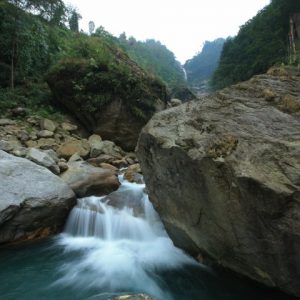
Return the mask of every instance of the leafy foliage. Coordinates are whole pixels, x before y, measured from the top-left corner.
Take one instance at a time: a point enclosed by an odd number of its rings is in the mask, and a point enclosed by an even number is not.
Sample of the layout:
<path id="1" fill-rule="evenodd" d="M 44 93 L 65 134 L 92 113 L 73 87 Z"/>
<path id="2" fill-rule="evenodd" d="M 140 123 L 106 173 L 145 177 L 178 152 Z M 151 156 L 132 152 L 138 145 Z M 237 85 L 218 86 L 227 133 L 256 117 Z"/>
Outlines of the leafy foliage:
<path id="1" fill-rule="evenodd" d="M 222 37 L 211 42 L 207 41 L 205 42 L 201 52 L 196 55 L 185 63 L 184 67 L 187 73 L 187 78 L 189 85 L 194 86 L 198 86 L 204 81 L 208 81 L 213 74 L 216 69 L 218 65 L 222 49 L 225 41 Z"/>
<path id="2" fill-rule="evenodd" d="M 300 11 L 300 1 L 290 0 L 272 0 L 271 4 L 262 9 L 257 15 L 241 27 L 238 35 L 234 38 L 227 39 L 224 45 L 219 65 L 213 76 L 212 85 L 213 89 L 219 89 L 234 83 L 248 79 L 255 74 L 264 73 L 270 66 L 287 61 L 287 38 L 289 27 L 289 18 L 290 14 Z"/>
<path id="3" fill-rule="evenodd" d="M 90 113 L 95 113 L 100 110 L 107 104 L 117 99 L 122 99 L 131 111 L 137 118 L 148 119 L 155 112 L 155 101 L 159 98 L 165 101 L 166 97 L 166 92 L 164 84 L 154 77 L 149 75 L 136 64 L 120 49 L 108 43 L 103 39 L 96 36 L 90 37 L 80 33 L 77 38 L 72 40 L 71 46 L 65 57 L 51 68 L 47 78 L 48 82 L 58 99 L 63 99 L 68 102 L 68 105 L 76 106 L 77 110 Z"/>
<path id="4" fill-rule="evenodd" d="M 184 75 L 181 65 L 176 59 L 173 53 L 158 41 L 151 39 L 144 41 L 138 41 L 133 37 L 127 38 L 125 33 L 123 33 L 117 38 L 112 35 L 102 27 L 97 28 L 94 35 L 105 39 L 109 43 L 122 48 L 127 53 L 129 57 L 145 70 L 164 81 L 171 89 L 178 85 L 186 86 Z"/>
<path id="5" fill-rule="evenodd" d="M 119 40 L 121 46 L 128 54 L 130 58 L 136 62 L 142 67 L 149 72 L 160 78 L 165 82 L 172 88 L 177 85 L 185 83 L 184 78 L 184 73 L 180 64 L 175 58 L 174 54 L 158 41 L 153 39 L 149 39 L 144 42 L 141 41 L 137 41 L 133 38 L 129 38 L 128 40 L 121 36 Z"/>

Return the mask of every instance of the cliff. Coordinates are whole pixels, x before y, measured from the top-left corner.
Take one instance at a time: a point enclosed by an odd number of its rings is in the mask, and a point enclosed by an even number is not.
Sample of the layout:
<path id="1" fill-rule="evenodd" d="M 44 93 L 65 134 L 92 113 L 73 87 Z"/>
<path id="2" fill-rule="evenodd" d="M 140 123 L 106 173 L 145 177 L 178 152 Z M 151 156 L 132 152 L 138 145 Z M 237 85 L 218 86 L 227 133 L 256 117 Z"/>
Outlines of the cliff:
<path id="1" fill-rule="evenodd" d="M 300 258 L 300 72 L 295 68 L 274 68 L 264 75 L 255 76 L 250 80 L 225 89 L 200 101 L 193 101 L 156 114 L 141 132 L 138 145 L 138 154 L 151 200 L 154 204 L 175 244 L 195 255 L 208 256 L 223 266 L 269 286 L 276 287 L 288 293 L 300 296 Z"/>

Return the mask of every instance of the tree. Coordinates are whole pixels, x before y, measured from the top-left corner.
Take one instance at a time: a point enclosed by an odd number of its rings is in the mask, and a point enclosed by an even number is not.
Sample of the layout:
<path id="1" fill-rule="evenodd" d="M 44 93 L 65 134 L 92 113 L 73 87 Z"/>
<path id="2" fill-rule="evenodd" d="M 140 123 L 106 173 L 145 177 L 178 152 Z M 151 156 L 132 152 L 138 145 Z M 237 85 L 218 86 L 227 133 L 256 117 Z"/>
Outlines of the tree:
<path id="1" fill-rule="evenodd" d="M 7 2 L 12 4 L 17 7 L 28 12 L 32 12 L 39 15 L 46 20 L 52 25 L 57 25 L 59 26 L 64 24 L 66 20 L 67 9 L 63 1 L 64 0 L 7 0 Z"/>
<path id="2" fill-rule="evenodd" d="M 0 59 L 3 69 L 9 70 L 10 75 L 9 80 L 5 79 L 0 85 L 7 85 L 6 81 L 9 81 L 10 88 L 14 89 L 16 80 L 22 81 L 28 76 L 36 76 L 44 72 L 49 61 L 49 47 L 48 34 L 45 29 L 45 25 L 41 22 L 39 18 L 31 16 L 32 15 L 23 12 L 19 7 L 7 3 L 0 6 Z M 1 74 L 4 78 L 8 78 L 5 74 Z"/>
<path id="3" fill-rule="evenodd" d="M 270 4 L 263 9 L 253 18 L 241 27 L 237 36 L 226 41 L 222 52 L 219 66 L 213 76 L 212 85 L 213 89 L 219 89 L 224 87 L 247 79 L 256 74 L 264 73 L 268 68 L 277 63 L 286 63 L 287 59 L 289 20 L 290 15 L 296 12 L 300 12 L 300 1 L 290 0 L 273 0 Z"/>
<path id="4" fill-rule="evenodd" d="M 69 25 L 70 29 L 74 32 L 79 32 L 79 21 L 82 17 L 81 16 L 77 11 L 76 9 L 72 9 L 71 11 L 71 15 L 69 19 Z"/>

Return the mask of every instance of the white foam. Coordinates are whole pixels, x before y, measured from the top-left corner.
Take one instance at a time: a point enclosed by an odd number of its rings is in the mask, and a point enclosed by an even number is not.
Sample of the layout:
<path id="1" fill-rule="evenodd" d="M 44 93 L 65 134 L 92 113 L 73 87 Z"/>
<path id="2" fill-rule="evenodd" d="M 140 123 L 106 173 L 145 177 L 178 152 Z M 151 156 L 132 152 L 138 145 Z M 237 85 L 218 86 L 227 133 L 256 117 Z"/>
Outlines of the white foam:
<path id="1" fill-rule="evenodd" d="M 84 288 L 99 288 L 107 292 L 126 291 L 133 290 L 145 292 L 160 299 L 172 299 L 161 287 L 157 278 L 156 271 L 178 268 L 188 264 L 197 264 L 194 260 L 179 249 L 175 247 L 166 233 L 158 216 L 144 191 L 144 185 L 140 185 L 122 181 L 122 185 L 115 196 L 126 198 L 126 205 L 120 208 L 109 205 L 109 197 L 89 197 L 80 199 L 70 215 L 65 232 L 58 238 L 58 243 L 63 246 L 66 252 L 76 252 L 81 254 L 78 261 L 65 264 L 61 269 L 62 277 L 55 283 L 70 286 L 75 285 Z M 130 205 L 131 201 L 139 206 L 138 215 Z"/>

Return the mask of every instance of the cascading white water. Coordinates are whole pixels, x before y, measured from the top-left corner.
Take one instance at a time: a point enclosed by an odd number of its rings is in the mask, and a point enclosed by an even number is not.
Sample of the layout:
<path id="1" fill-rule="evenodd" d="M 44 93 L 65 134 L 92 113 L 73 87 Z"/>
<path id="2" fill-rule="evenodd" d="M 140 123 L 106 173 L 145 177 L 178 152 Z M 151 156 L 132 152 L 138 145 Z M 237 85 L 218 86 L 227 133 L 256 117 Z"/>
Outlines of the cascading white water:
<path id="1" fill-rule="evenodd" d="M 96 288 L 111 294 L 128 291 L 145 292 L 154 296 L 158 299 L 172 299 L 160 284 L 156 274 L 156 270 L 166 270 L 178 268 L 187 264 L 196 265 L 195 261 L 173 245 L 166 232 L 158 216 L 144 191 L 145 186 L 141 184 L 129 183 L 120 177 L 121 185 L 118 191 L 104 197 L 90 197 L 79 199 L 76 207 L 72 210 L 67 223 L 65 233 L 60 236 L 58 243 L 64 246 L 67 252 L 82 253 L 77 265 L 72 262 L 61 267 L 62 277 L 55 283 L 70 286 L 75 285 L 84 288 Z"/>
<path id="2" fill-rule="evenodd" d="M 187 73 L 184 67 L 182 65 L 183 74 L 184 72 L 184 78 L 186 82 L 188 78 L 187 77 Z"/>

